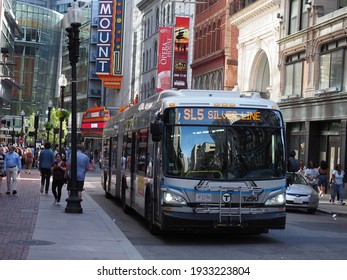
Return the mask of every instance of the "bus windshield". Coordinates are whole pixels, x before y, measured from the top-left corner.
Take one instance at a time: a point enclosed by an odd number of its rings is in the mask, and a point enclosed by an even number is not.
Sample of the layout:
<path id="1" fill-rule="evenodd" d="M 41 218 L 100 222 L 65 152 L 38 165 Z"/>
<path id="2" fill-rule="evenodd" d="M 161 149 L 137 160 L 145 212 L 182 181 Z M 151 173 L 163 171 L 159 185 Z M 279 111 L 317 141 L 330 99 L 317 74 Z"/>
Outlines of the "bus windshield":
<path id="1" fill-rule="evenodd" d="M 208 109 L 203 109 L 199 112 L 194 110 L 186 111 L 182 108 L 168 109 L 164 116 L 165 130 L 165 149 L 163 154 L 164 172 L 167 176 L 181 178 L 225 180 L 248 180 L 277 178 L 285 176 L 284 155 L 284 142 L 283 127 L 280 114 L 276 111 L 254 109 L 245 111 L 240 109 L 235 109 L 227 114 L 225 110 L 214 110 L 214 114 Z M 195 120 L 200 114 L 200 120 Z"/>

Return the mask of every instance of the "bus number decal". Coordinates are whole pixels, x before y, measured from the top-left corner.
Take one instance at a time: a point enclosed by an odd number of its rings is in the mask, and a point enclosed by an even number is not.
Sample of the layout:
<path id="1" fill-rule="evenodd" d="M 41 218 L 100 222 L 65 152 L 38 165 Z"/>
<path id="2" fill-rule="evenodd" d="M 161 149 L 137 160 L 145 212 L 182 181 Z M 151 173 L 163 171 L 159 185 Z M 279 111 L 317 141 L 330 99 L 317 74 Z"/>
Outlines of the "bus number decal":
<path id="1" fill-rule="evenodd" d="M 243 197 L 243 201 L 246 202 L 258 202 L 258 196 L 246 196 L 248 197 Z"/>

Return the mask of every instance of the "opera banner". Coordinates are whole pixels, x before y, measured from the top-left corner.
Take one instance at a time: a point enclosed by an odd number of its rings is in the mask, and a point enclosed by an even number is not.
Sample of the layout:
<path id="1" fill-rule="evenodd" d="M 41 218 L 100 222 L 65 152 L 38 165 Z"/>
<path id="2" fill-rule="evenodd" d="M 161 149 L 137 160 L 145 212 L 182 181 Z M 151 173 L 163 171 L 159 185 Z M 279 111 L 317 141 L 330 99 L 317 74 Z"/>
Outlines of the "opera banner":
<path id="1" fill-rule="evenodd" d="M 159 27 L 159 41 L 158 46 L 159 44 L 158 53 L 158 71 L 157 88 L 157 92 L 167 89 L 171 88 L 170 81 L 171 83 L 171 76 L 172 54 L 172 42 L 173 44 L 172 35 L 172 27 Z"/>
<path id="2" fill-rule="evenodd" d="M 186 17 L 176 17 L 176 20 L 174 34 L 174 56 L 173 79 L 173 88 L 180 89 L 188 89 L 187 82 L 187 68 L 188 64 L 189 30 L 190 18 Z"/>
<path id="3" fill-rule="evenodd" d="M 99 0 L 98 32 L 98 36 L 96 60 L 96 73 L 100 79 L 104 82 L 104 87 L 109 88 L 120 89 L 121 87 L 123 72 L 123 49 L 124 24 L 125 0 Z"/>

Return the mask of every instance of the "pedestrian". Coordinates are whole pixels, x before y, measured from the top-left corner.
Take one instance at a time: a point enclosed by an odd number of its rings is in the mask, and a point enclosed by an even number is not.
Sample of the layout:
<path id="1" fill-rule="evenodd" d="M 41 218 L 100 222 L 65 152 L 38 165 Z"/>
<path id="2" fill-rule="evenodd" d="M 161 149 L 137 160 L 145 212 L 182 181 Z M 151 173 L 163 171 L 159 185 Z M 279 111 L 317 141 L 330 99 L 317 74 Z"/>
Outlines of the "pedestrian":
<path id="1" fill-rule="evenodd" d="M 40 149 L 41 148 L 37 147 L 34 152 L 34 168 L 38 168 L 39 164 L 39 161 Z"/>
<path id="2" fill-rule="evenodd" d="M 21 170 L 21 163 L 20 156 L 15 151 L 15 147 L 12 145 L 10 145 L 8 151 L 5 155 L 4 168 L 5 173 L 7 177 L 7 190 L 6 194 L 9 195 L 11 194 L 11 189 L 13 195 L 17 194 L 17 177 Z"/>
<path id="3" fill-rule="evenodd" d="M 40 191 L 42 194 L 44 189 L 45 189 L 45 193 L 48 194 L 50 181 L 51 173 L 51 168 L 55 160 L 54 154 L 52 150 L 51 151 L 51 146 L 50 142 L 45 142 L 44 147 L 45 148 L 40 151 L 39 162 L 39 170 L 41 174 L 41 187 Z"/>
<path id="4" fill-rule="evenodd" d="M 309 184 L 318 194 L 318 185 L 319 175 L 318 168 L 316 168 L 314 162 L 311 160 L 310 160 L 304 176 L 309 180 Z"/>
<path id="5" fill-rule="evenodd" d="M 4 148 L 2 147 L 0 147 L 0 193 L 1 195 L 2 183 L 3 177 L 5 176 L 4 165 L 5 157 L 6 157 L 4 152 Z"/>
<path id="6" fill-rule="evenodd" d="M 87 155 L 82 152 L 82 145 L 78 144 L 77 147 L 76 159 L 77 169 L 76 167 L 77 176 L 76 185 L 78 196 L 81 200 L 82 196 L 82 193 L 84 185 L 86 171 L 94 170 L 94 163 Z M 71 183 L 71 173 L 70 175 L 71 167 L 71 156 L 68 158 L 67 165 L 67 169 L 69 172 L 69 178 L 67 186 L 68 193 L 69 197 L 71 196 L 71 192 L 72 188 Z M 71 155 L 72 154 L 70 152 L 69 155 Z"/>
<path id="7" fill-rule="evenodd" d="M 328 165 L 326 161 L 322 160 L 324 161 L 321 161 L 319 168 L 318 166 L 319 179 L 318 184 L 319 196 L 323 197 L 325 192 L 326 195 L 327 185 L 328 169 Z"/>
<path id="8" fill-rule="evenodd" d="M 51 167 L 51 171 L 53 179 L 52 184 L 52 192 L 54 196 L 55 199 L 53 205 L 60 205 L 61 194 L 62 192 L 62 188 L 65 182 L 66 164 L 67 163 L 62 160 L 62 156 L 58 153 L 55 157 L 55 161 Z"/>
<path id="9" fill-rule="evenodd" d="M 300 160 L 299 163 L 299 168 L 298 173 L 303 176 L 304 176 L 306 169 L 306 167 L 303 160 Z"/>
<path id="10" fill-rule="evenodd" d="M 343 181 L 345 173 L 342 169 L 341 164 L 337 164 L 334 171 L 332 173 L 332 181 L 336 186 L 335 191 L 333 187 L 333 191 L 331 195 L 331 199 L 330 202 L 333 203 L 334 203 L 336 192 L 337 191 L 340 202 L 341 205 L 345 205 L 344 200 L 343 202 L 344 197 L 343 190 L 344 185 Z"/>
<path id="11" fill-rule="evenodd" d="M 14 152 L 15 152 L 19 155 L 21 163 L 21 166 L 24 166 L 24 161 L 23 152 L 22 148 L 17 146 L 17 144 L 15 144 L 14 147 Z M 20 178 L 20 174 L 18 172 L 17 177 L 18 178 Z"/>
<path id="12" fill-rule="evenodd" d="M 26 169 L 25 173 L 29 173 L 29 174 L 31 173 L 31 169 L 34 159 L 34 154 L 32 152 L 31 148 L 28 147 L 25 151 L 24 153 L 25 165 Z"/>
<path id="13" fill-rule="evenodd" d="M 291 150 L 289 154 L 288 164 L 287 169 L 288 172 L 293 172 L 293 173 L 298 171 L 299 169 L 299 163 L 297 159 L 295 158 L 296 154 L 297 153 L 293 150 Z"/>

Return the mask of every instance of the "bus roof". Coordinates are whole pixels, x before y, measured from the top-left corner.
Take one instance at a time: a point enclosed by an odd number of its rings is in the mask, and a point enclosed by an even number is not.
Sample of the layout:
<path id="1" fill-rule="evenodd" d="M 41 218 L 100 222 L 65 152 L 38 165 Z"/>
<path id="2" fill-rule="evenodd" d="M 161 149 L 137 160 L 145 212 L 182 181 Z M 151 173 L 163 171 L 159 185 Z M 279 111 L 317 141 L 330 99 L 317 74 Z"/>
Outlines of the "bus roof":
<path id="1" fill-rule="evenodd" d="M 204 106 L 237 107 L 254 107 L 274 109 L 279 109 L 279 106 L 274 102 L 270 100 L 262 98 L 259 92 L 243 92 L 233 91 L 211 90 L 165 90 L 158 94 L 157 101 L 162 100 L 166 105 L 170 102 L 170 106 Z"/>
<path id="2" fill-rule="evenodd" d="M 125 119 L 134 115 L 134 114 L 148 110 L 157 110 L 160 108 L 164 109 L 170 107 L 188 107 L 192 106 L 209 107 L 234 107 L 255 108 L 272 109 L 279 110 L 279 106 L 274 102 L 270 100 L 262 98 L 258 92 L 244 92 L 234 91 L 212 90 L 191 90 L 185 89 L 183 90 L 165 90 L 152 96 L 145 100 L 121 112 L 110 118 L 110 119 L 106 124 L 106 128 L 112 128 L 115 121 Z"/>

